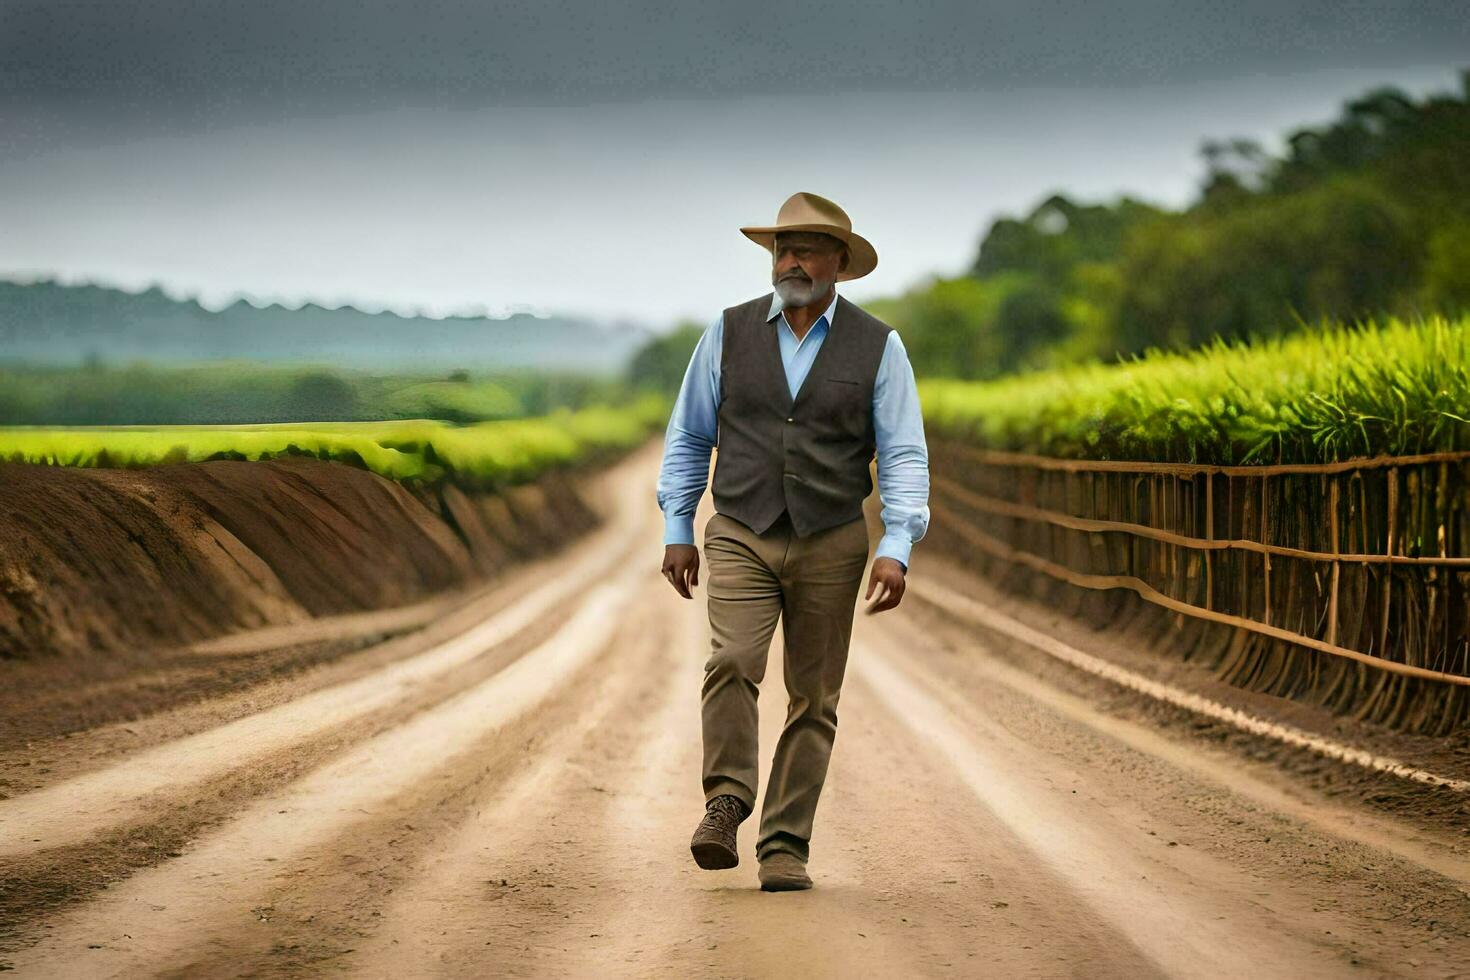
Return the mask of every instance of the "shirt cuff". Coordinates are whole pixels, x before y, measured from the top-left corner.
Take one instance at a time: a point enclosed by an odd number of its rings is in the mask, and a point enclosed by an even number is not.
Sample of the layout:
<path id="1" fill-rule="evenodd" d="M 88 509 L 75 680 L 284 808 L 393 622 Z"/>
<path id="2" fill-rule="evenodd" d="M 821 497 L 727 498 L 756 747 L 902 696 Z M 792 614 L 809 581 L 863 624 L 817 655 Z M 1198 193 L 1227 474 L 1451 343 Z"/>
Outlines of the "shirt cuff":
<path id="1" fill-rule="evenodd" d="M 664 544 L 694 544 L 693 515 L 666 515 L 664 540 Z"/>
<path id="2" fill-rule="evenodd" d="M 912 547 L 912 542 L 897 534 L 885 534 L 880 541 L 875 553 L 875 557 L 888 557 L 899 561 L 904 567 L 905 573 L 907 572 L 909 559 Z"/>

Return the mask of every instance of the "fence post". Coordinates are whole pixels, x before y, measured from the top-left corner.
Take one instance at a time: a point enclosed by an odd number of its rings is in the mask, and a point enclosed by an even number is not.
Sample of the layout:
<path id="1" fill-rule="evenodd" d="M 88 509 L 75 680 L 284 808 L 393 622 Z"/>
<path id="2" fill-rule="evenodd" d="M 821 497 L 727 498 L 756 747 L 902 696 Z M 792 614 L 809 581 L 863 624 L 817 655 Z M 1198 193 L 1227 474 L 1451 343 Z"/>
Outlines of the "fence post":
<path id="1" fill-rule="evenodd" d="M 1263 621 L 1266 625 L 1271 625 L 1271 585 L 1270 581 L 1271 565 L 1269 552 L 1263 552 L 1263 566 L 1264 570 L 1263 581 L 1264 612 Z M 1269 544 L 1267 494 L 1269 475 L 1262 474 L 1261 479 L 1260 531 L 1262 544 Z"/>
<path id="2" fill-rule="evenodd" d="M 1435 658 L 1445 670 L 1451 650 L 1451 606 L 1456 578 L 1453 570 L 1434 567 L 1434 580 L 1437 586 L 1435 593 L 1439 598 L 1440 613 L 1444 623 L 1441 657 Z M 1450 475 L 1448 462 L 1442 460 L 1439 465 L 1439 485 L 1436 497 L 1436 510 L 1438 554 L 1442 557 L 1448 556 L 1449 487 Z M 1428 628 L 1433 629 L 1434 624 L 1432 619 Z"/>
<path id="3" fill-rule="evenodd" d="M 1213 493 L 1213 473 L 1205 473 L 1206 487 L 1206 540 L 1214 541 Z M 1204 553 L 1205 575 L 1205 609 L 1213 610 L 1213 579 L 1212 575 L 1213 559 L 1213 549 L 1206 549 Z"/>
<path id="4" fill-rule="evenodd" d="M 1176 533 L 1182 533 L 1182 518 L 1180 512 L 1180 476 L 1173 472 L 1170 476 L 1170 500 L 1168 504 L 1169 514 L 1168 529 Z M 1180 546 L 1176 543 L 1171 542 L 1168 548 L 1169 560 L 1169 595 L 1176 599 L 1181 598 L 1183 576 L 1180 567 Z M 1181 612 L 1176 612 L 1173 618 L 1176 631 L 1183 631 L 1186 616 Z"/>
<path id="5" fill-rule="evenodd" d="M 1379 643 L 1377 655 L 1384 656 L 1387 648 L 1387 638 L 1391 599 L 1391 589 L 1393 576 L 1392 559 L 1395 548 L 1398 467 L 1389 467 L 1387 486 L 1388 509 L 1385 546 L 1387 558 L 1381 591 L 1381 611 Z"/>
<path id="6" fill-rule="evenodd" d="M 1331 583 L 1326 641 L 1331 644 L 1337 644 L 1340 570 L 1341 563 L 1335 560 L 1332 564 Z M 1337 475 L 1330 475 L 1330 520 L 1331 550 L 1334 555 L 1340 553 L 1339 540 L 1339 498 L 1340 490 Z"/>

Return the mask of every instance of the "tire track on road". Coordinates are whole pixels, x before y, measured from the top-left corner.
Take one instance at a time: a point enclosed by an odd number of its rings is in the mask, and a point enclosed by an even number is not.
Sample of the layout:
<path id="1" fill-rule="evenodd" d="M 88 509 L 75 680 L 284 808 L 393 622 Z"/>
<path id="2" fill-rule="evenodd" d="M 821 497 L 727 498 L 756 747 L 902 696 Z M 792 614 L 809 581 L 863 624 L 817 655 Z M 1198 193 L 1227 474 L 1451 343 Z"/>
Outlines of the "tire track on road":
<path id="1" fill-rule="evenodd" d="M 355 681 L 322 690 L 219 727 L 145 751 L 97 771 L 23 796 L 0 802 L 0 860 L 21 856 L 33 850 L 82 840 L 147 809 L 148 798 L 209 779 L 226 769 L 241 766 L 409 697 L 414 688 L 467 663 L 549 615 L 557 615 L 578 590 L 624 558 L 631 534 L 616 540 L 617 547 L 577 575 L 547 583 L 522 601 L 458 638 Z"/>
<path id="2" fill-rule="evenodd" d="M 382 975 L 621 975 L 625 960 L 615 947 L 633 935 L 627 920 L 643 918 L 662 872 L 692 867 L 684 840 L 682 853 L 666 831 L 699 806 L 698 760 L 688 752 L 689 704 L 698 694 L 685 686 L 691 668 L 689 640 L 699 624 L 689 614 L 694 603 L 674 597 L 662 577 L 647 598 L 646 614 L 657 623 L 647 629 L 656 642 L 628 652 L 636 658 L 636 691 L 565 758 L 541 760 L 535 778 L 490 801 L 428 855 L 420 874 L 387 905 L 382 931 L 352 956 L 352 971 Z"/>
<path id="3" fill-rule="evenodd" d="M 645 596 L 667 584 L 650 576 L 617 623 L 609 623 L 609 642 L 548 700 L 510 726 L 488 735 L 336 835 L 310 848 L 274 879 L 257 901 L 270 919 L 259 924 L 236 917 L 215 922 L 209 950 L 179 950 L 162 975 L 194 979 L 220 976 L 289 977 L 316 975 L 325 969 L 376 976 L 425 975 L 431 962 L 426 956 L 398 971 L 391 967 L 400 934 L 410 937 L 415 949 L 460 921 L 476 895 L 490 890 L 499 895 L 531 886 L 522 881 L 495 888 L 477 872 L 474 847 L 492 847 L 499 838 L 482 839 L 476 831 L 495 812 L 518 814 L 523 822 L 544 823 L 534 807 L 548 786 L 583 774 L 575 760 L 590 746 L 605 747 L 627 718 L 644 718 L 652 700 L 645 665 L 667 650 L 664 625 L 648 610 Z M 415 895 L 428 903 L 430 915 L 404 918 L 423 907 L 409 900 Z M 377 959 L 376 949 L 390 957 L 383 963 Z"/>
<path id="4" fill-rule="evenodd" d="M 1470 884 L 1470 859 L 1418 830 L 1359 808 L 1318 796 L 1289 776 L 1259 764 L 1248 766 L 1238 753 L 1180 738 L 1158 728 L 1108 712 L 1095 701 L 1065 690 L 1000 656 L 970 629 L 972 621 L 941 609 L 941 620 L 933 620 L 930 641 L 948 646 L 955 641 L 969 646 L 963 661 L 949 664 L 949 669 L 993 690 L 998 686 L 1046 708 L 1048 712 L 1216 787 L 1219 792 L 1240 798 L 1238 805 L 1259 807 L 1326 835 L 1389 853 L 1434 874 L 1445 876 L 1463 885 Z"/>
<path id="5" fill-rule="evenodd" d="M 1369 867 L 1391 858 L 1321 838 L 1288 815 L 1265 816 L 1226 794 L 1197 809 L 1190 775 L 1164 767 L 1111 769 L 1123 751 L 1094 735 L 1070 735 L 1071 721 L 1015 690 L 997 698 L 958 671 L 953 657 L 985 656 L 983 647 L 950 653 L 951 664 L 939 663 L 932 636 L 896 643 L 901 624 L 889 622 L 890 645 L 862 645 L 860 679 L 940 757 L 947 759 L 971 790 L 1023 847 L 1170 975 L 1204 976 L 1242 973 L 1288 977 L 1335 976 L 1361 963 L 1389 975 L 1409 971 L 1409 961 L 1449 964 L 1464 952 L 1465 908 L 1452 883 L 1413 870 L 1386 880 L 1405 894 L 1421 896 L 1453 921 L 1398 924 L 1391 935 L 1384 927 L 1382 896 L 1358 889 L 1377 875 Z M 1247 861 L 1231 829 L 1247 822 L 1273 824 L 1280 843 L 1272 847 L 1272 830 L 1249 847 L 1265 849 L 1268 862 Z M 1412 942 L 1423 950 L 1406 959 L 1401 950 Z M 1169 827 L 1185 813 L 1188 822 Z M 1153 783 L 1135 778 L 1145 771 Z M 1162 794 L 1152 807 L 1149 794 Z"/>
<path id="6" fill-rule="evenodd" d="M 425 652 L 421 649 L 358 672 L 357 677 L 217 727 L 145 750 L 71 780 L 0 803 L 0 950 L 14 945 L 25 920 L 80 902 L 139 870 L 179 856 L 191 839 L 224 822 L 248 803 L 301 777 L 357 744 L 388 730 L 495 674 L 552 633 L 578 586 L 627 565 L 629 551 L 651 526 L 648 506 L 639 507 L 635 495 L 619 497 L 612 521 L 570 555 L 569 576 L 531 587 L 511 576 L 501 587 L 515 604 L 507 605 L 498 596 L 481 594 L 450 618 L 462 624 L 460 632 Z M 639 460 L 607 477 L 619 489 L 651 477 L 648 460 Z M 468 622 L 461 613 L 494 604 L 495 612 L 480 623 Z M 404 646 L 394 642 L 382 651 L 385 659 Z M 544 574 L 548 566 L 538 562 L 532 569 Z M 444 635 L 435 625 L 427 633 Z"/>
<path id="7" fill-rule="evenodd" d="M 925 582 L 916 590 L 919 597 L 956 616 L 1016 639 L 1074 668 L 1162 702 L 1223 722 L 1255 735 L 1267 737 L 1298 748 L 1304 748 L 1339 762 L 1348 763 L 1434 786 L 1441 786 L 1463 793 L 1470 792 L 1470 781 L 1441 775 L 1287 725 L 1263 719 L 1205 697 L 1141 675 L 1133 671 L 1084 652 L 938 583 Z"/>
<path id="8" fill-rule="evenodd" d="M 1086 784 L 1080 777 L 1039 771 L 1000 726 L 988 726 L 984 732 L 969 732 L 941 702 L 898 668 L 875 646 L 864 643 L 859 648 L 859 676 L 866 687 L 898 718 L 913 729 L 930 750 L 948 761 L 972 792 L 1039 861 L 1169 976 L 1219 977 L 1239 970 L 1244 949 L 1256 965 L 1272 964 L 1283 976 L 1324 978 L 1341 975 L 1347 956 L 1320 957 L 1315 946 L 1282 940 L 1279 922 L 1269 909 L 1254 903 L 1232 908 L 1220 901 L 1219 885 L 1237 876 L 1231 868 L 1215 868 L 1218 876 L 1207 881 L 1151 856 L 1126 853 L 1112 835 L 1113 815 L 1084 801 L 1063 805 L 1058 802 L 1058 783 Z"/>
<path id="9" fill-rule="evenodd" d="M 90 976 L 133 973 L 156 957 L 194 942 L 223 904 L 240 902 L 243 895 L 260 893 L 281 869 L 273 866 L 324 842 L 355 819 L 439 769 L 445 759 L 533 710 L 611 640 L 610 626 L 646 577 L 628 571 L 590 591 L 554 636 L 486 681 L 350 751 L 273 796 L 257 801 L 173 862 L 143 872 L 47 926 L 37 944 L 13 957 L 15 965 L 45 975 L 64 962 L 63 974 L 81 967 Z M 103 953 L 79 962 L 72 958 L 96 944 Z M 158 916 L 160 895 L 169 895 L 170 916 Z"/>

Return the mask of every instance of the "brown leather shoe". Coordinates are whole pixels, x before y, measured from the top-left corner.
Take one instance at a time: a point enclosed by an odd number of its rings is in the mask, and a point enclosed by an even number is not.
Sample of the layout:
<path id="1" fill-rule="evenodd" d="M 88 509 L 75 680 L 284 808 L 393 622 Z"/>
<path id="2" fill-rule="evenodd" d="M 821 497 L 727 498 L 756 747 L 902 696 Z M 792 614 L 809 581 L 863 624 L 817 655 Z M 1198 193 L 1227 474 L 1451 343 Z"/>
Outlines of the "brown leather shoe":
<path id="1" fill-rule="evenodd" d="M 691 851 L 698 866 L 703 869 L 712 870 L 732 868 L 738 865 L 739 858 L 736 848 L 738 826 L 750 813 L 743 801 L 733 795 L 722 794 L 708 801 L 705 815 L 696 829 L 691 842 Z"/>
<path id="2" fill-rule="evenodd" d="M 813 882 L 806 872 L 804 863 L 797 856 L 786 851 L 775 851 L 761 861 L 758 874 L 762 891 L 781 891 L 810 889 Z"/>

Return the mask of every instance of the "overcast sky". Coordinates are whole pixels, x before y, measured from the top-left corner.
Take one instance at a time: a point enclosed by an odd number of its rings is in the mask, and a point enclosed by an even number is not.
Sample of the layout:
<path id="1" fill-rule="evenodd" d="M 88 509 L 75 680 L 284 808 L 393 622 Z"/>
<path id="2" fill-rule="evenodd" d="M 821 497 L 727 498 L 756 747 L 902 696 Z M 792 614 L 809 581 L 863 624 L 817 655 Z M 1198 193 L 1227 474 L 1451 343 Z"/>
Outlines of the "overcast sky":
<path id="1" fill-rule="evenodd" d="M 737 233 L 739 224 L 769 223 L 786 195 L 802 189 L 837 199 L 880 253 L 877 272 L 840 288 L 857 302 L 964 268 L 993 217 L 1024 212 L 1054 190 L 1096 201 L 1124 193 L 1176 207 L 1190 200 L 1203 170 L 1197 147 L 1205 137 L 1253 136 L 1274 147 L 1293 127 L 1327 121 L 1345 100 L 1387 83 L 1414 93 L 1455 89 L 1470 41 L 1463 3 L 1240 2 L 1056 3 L 575 3 L 394 5 L 380 2 L 98 3 L 0 0 L 0 276 L 55 275 L 140 288 L 154 282 L 217 307 L 237 297 L 448 313 L 471 309 L 579 312 L 664 326 L 685 315 L 705 322 L 723 307 L 769 290 L 769 255 Z"/>

